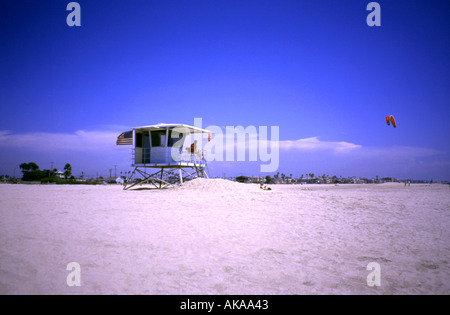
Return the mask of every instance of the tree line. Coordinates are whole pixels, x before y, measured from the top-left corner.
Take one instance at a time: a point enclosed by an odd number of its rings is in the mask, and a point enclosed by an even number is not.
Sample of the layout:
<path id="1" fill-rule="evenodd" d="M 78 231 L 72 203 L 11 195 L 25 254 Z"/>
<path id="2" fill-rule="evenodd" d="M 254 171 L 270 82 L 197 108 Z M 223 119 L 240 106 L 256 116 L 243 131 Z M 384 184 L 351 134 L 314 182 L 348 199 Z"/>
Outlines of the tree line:
<path id="1" fill-rule="evenodd" d="M 46 179 L 50 181 L 56 177 L 59 171 L 58 169 L 48 170 L 49 169 L 40 170 L 39 166 L 34 162 L 27 163 L 23 163 L 19 165 L 19 167 L 23 173 L 22 180 L 25 181 L 42 181 Z M 74 179 L 74 176 L 72 174 L 72 167 L 68 162 L 64 167 L 64 179 Z"/>

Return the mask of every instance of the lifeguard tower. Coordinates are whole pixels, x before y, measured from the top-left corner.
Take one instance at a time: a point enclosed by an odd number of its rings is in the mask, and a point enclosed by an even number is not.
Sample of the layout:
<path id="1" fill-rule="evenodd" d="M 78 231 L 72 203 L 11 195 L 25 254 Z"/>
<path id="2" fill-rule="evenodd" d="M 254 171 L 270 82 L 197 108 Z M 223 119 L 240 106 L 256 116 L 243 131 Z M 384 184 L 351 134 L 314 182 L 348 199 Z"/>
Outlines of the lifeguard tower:
<path id="1" fill-rule="evenodd" d="M 132 166 L 134 170 L 124 184 L 124 191 L 137 185 L 148 184 L 152 184 L 154 188 L 166 188 L 178 184 L 182 185 L 184 181 L 200 177 L 208 178 L 207 169 L 207 165 L 204 152 L 193 135 L 208 135 L 208 142 L 211 138 L 211 132 L 208 130 L 183 124 L 161 124 L 131 128 L 131 131 L 123 132 L 117 139 L 117 145 L 132 145 Z"/>

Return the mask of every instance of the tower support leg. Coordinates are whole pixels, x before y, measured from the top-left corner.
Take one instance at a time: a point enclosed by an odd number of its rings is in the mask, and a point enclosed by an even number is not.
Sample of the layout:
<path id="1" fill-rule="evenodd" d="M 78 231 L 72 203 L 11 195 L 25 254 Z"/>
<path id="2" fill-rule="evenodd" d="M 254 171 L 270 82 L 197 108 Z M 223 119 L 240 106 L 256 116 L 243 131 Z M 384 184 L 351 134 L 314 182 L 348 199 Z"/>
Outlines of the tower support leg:
<path id="1" fill-rule="evenodd" d="M 197 178 L 208 178 L 205 167 L 196 165 L 194 166 L 184 166 L 164 167 L 153 173 L 148 170 L 155 169 L 155 167 L 135 167 L 132 173 L 125 183 L 123 189 L 127 190 L 137 185 L 152 184 L 155 189 L 162 189 L 175 186 L 177 184 L 182 185 L 185 181 Z M 138 174 L 141 176 L 136 178 L 133 177 Z M 175 173 L 178 168 L 178 174 Z"/>

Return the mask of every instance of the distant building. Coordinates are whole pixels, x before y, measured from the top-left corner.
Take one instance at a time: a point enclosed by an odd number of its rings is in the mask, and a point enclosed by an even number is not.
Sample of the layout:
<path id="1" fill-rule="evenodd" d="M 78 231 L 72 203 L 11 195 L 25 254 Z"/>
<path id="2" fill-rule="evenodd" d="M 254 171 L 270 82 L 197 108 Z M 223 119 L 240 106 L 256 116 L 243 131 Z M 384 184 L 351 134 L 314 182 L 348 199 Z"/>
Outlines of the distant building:
<path id="1" fill-rule="evenodd" d="M 65 178 L 64 174 L 65 173 L 58 170 L 57 170 L 53 172 L 55 177 L 57 177 L 63 179 Z"/>

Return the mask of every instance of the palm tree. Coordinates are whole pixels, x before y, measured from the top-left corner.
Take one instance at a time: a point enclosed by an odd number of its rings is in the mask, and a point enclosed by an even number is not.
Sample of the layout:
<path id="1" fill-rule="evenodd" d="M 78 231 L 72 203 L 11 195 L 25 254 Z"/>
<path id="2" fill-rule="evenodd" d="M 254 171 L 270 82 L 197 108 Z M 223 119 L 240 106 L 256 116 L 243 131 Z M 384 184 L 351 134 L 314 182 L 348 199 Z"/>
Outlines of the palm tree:
<path id="1" fill-rule="evenodd" d="M 64 167 L 65 173 L 64 171 L 64 175 L 65 179 L 67 179 L 71 177 L 72 173 L 72 167 L 68 162 Z"/>

